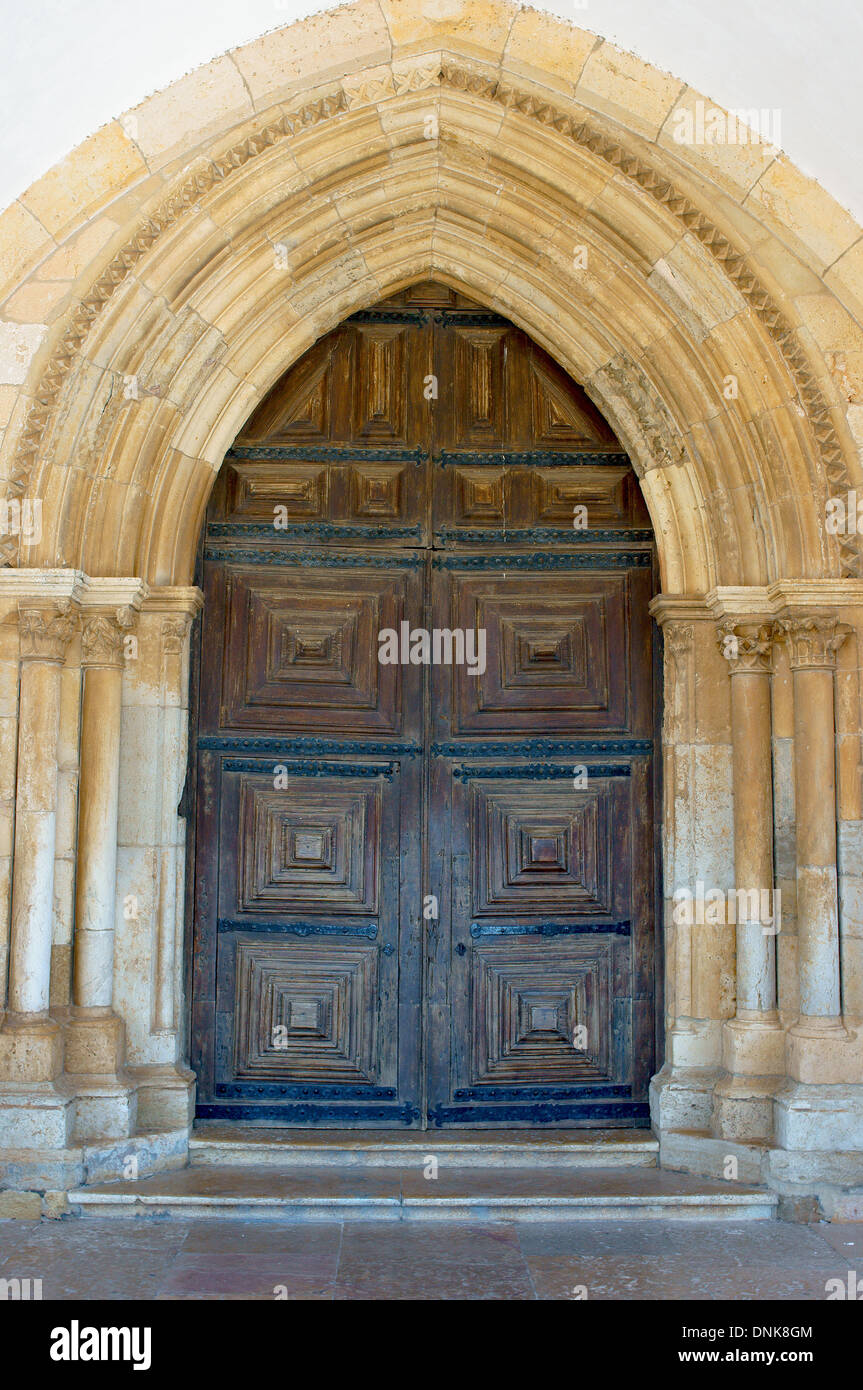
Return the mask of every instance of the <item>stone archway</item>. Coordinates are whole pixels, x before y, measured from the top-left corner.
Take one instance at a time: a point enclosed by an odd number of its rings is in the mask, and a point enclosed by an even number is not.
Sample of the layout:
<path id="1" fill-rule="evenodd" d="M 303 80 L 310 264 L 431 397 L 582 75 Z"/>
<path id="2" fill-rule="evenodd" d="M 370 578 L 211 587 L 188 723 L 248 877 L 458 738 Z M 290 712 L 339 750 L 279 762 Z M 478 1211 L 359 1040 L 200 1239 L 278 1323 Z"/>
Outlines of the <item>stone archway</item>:
<path id="1" fill-rule="evenodd" d="M 752 877 L 798 888 L 778 941 L 778 996 L 768 934 L 669 923 L 667 1062 L 656 1088 L 655 1117 L 669 1161 L 709 1166 L 739 1138 L 748 1171 L 821 1188 L 858 1170 L 862 1139 L 860 880 L 860 698 L 856 636 L 863 607 L 858 534 L 825 527 L 825 503 L 861 484 L 858 452 L 861 343 L 858 226 L 786 160 L 749 145 L 678 145 L 671 118 L 699 95 L 580 30 L 505 4 L 456 6 L 448 18 L 430 21 L 411 0 L 373 6 L 360 2 L 272 34 L 188 77 L 97 134 L 6 213 L 6 333 L 14 349 L 2 459 L 13 506 L 41 504 L 41 538 L 5 537 L 3 659 L 11 676 L 3 723 L 18 762 L 3 805 L 10 836 L 2 933 L 12 963 L 0 1049 L 0 1143 L 22 1150 L 50 1149 L 58 1183 L 81 1170 L 81 1145 L 169 1126 L 182 1153 L 190 1080 L 183 1066 L 182 825 L 175 814 L 183 780 L 185 662 L 194 548 L 210 489 L 227 445 L 262 394 L 314 341 L 344 318 L 425 275 L 462 289 L 523 328 L 583 385 L 633 457 L 657 535 L 664 591 L 655 608 L 666 632 L 665 873 L 669 892 L 704 882 L 724 893 Z M 800 743 L 804 707 L 818 710 L 820 741 Z M 836 802 L 808 803 L 808 785 L 831 786 L 835 752 Z M 731 645 L 717 646 L 716 623 L 732 624 Z M 147 785 L 147 768 L 163 762 L 165 778 Z M 843 910 L 836 892 L 838 820 Z"/>

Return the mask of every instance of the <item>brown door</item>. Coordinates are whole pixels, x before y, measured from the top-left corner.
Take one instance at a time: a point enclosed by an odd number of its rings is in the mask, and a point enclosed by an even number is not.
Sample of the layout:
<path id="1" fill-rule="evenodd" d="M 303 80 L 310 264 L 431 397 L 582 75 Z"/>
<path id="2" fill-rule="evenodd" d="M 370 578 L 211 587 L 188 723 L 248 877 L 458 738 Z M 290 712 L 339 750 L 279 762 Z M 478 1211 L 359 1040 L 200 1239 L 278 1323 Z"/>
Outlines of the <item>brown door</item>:
<path id="1" fill-rule="evenodd" d="M 198 667 L 192 1057 L 199 1078 L 198 1115 L 270 1124 L 375 1127 L 441 1125 L 607 1125 L 647 1123 L 646 1087 L 654 1065 L 654 704 L 649 604 L 654 582 L 653 545 L 637 483 L 625 455 L 584 394 L 516 328 L 441 286 L 422 285 L 352 319 L 306 354 L 261 404 L 228 455 L 211 500 L 202 552 L 205 605 Z"/>

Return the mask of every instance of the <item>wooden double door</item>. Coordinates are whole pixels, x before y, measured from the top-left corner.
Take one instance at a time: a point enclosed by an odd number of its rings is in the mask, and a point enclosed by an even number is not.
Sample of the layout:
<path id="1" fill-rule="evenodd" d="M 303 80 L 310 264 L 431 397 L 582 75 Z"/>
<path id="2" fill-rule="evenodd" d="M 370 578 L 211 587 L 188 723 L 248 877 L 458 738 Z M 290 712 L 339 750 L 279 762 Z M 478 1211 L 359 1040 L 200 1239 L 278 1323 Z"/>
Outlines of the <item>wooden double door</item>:
<path id="1" fill-rule="evenodd" d="M 423 285 L 347 323 L 320 343 L 270 392 L 231 450 L 214 491 L 202 546 L 203 620 L 196 671 L 192 1060 L 198 1076 L 198 1115 L 271 1125 L 349 1127 L 646 1125 L 647 1085 L 655 1065 L 654 677 L 648 605 L 654 585 L 653 545 L 636 481 L 625 455 L 583 393 L 518 330 L 439 285 Z"/>

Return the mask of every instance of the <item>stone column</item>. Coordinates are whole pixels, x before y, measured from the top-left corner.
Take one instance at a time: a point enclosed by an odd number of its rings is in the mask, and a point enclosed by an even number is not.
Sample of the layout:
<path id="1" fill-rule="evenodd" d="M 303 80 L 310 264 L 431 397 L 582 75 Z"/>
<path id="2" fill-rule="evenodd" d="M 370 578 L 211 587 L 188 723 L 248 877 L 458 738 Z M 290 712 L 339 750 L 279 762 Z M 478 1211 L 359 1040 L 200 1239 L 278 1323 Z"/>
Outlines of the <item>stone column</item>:
<path id="1" fill-rule="evenodd" d="M 19 602 L 21 658 L 8 1010 L 0 1037 L 0 1079 L 14 1088 L 51 1087 L 62 1071 L 62 1052 L 59 1025 L 49 1016 L 57 787 L 57 767 L 62 667 L 77 624 L 76 607 L 69 598 L 48 602 Z M 0 1140 L 24 1147 L 65 1143 L 66 1103 L 57 1104 L 47 1095 L 42 1106 L 30 1105 L 22 1095 L 20 1109 L 8 1093 L 0 1111 Z"/>
<path id="2" fill-rule="evenodd" d="M 12 910 L 12 934 L 8 1004 L 11 1013 L 38 1021 L 48 1019 L 51 956 L 57 772 L 61 670 L 76 622 L 70 601 L 47 606 L 20 606 L 21 670 Z"/>
<path id="3" fill-rule="evenodd" d="M 123 1026 L 113 1009 L 113 979 L 123 654 L 125 635 L 135 622 L 132 608 L 85 610 L 82 637 L 83 695 L 82 704 L 72 1019 L 66 1033 L 66 1071 L 71 1075 L 97 1076 L 116 1081 L 123 1061 Z M 121 1109 L 120 1130 L 127 1133 L 127 1101 L 115 1092 L 111 1099 L 111 1110 Z M 116 1136 L 118 1125 L 116 1114 L 107 1127 Z M 103 1087 L 101 1109 L 107 1108 Z M 100 1119 L 99 1128 L 104 1134 L 106 1125 Z"/>
<path id="4" fill-rule="evenodd" d="M 797 857 L 798 964 L 800 988 L 800 1017 L 791 1032 L 805 1037 L 842 1030 L 840 986 L 837 866 L 834 683 L 836 653 L 850 630 L 833 615 L 811 614 L 786 616 L 781 625 L 787 641 L 794 688 L 795 778 Z"/>
<path id="5" fill-rule="evenodd" d="M 734 823 L 734 886 L 733 911 L 726 915 L 736 934 L 736 1015 L 723 1026 L 723 1066 L 730 1076 L 715 1087 L 713 1127 L 719 1137 L 747 1139 L 769 1138 L 772 1132 L 772 1099 L 777 1077 L 784 1074 L 785 1040 L 776 1005 L 776 933 L 782 928 L 774 881 L 771 710 L 773 623 L 771 618 L 750 620 L 726 619 L 717 626 L 720 648 L 730 668 Z"/>

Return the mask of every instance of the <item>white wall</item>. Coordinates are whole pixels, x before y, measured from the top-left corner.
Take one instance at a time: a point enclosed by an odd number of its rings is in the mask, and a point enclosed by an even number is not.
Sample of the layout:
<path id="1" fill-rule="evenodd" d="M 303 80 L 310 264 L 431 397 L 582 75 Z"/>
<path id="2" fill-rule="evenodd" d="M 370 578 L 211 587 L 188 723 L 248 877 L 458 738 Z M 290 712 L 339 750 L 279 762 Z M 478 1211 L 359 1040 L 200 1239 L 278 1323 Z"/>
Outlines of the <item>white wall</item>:
<path id="1" fill-rule="evenodd" d="M 863 81 L 859 72 L 863 50 L 863 4 L 858 0 L 646 0 L 540 0 L 537 5 L 608 38 L 704 92 L 707 97 L 727 108 L 780 108 L 783 145 L 790 158 L 863 220 Z M 4 207 L 77 143 L 116 115 L 194 67 L 265 32 L 327 6 L 308 0 L 3 0 L 0 55 L 0 207 Z M 461 0 L 427 0 L 431 13 L 459 7 Z"/>

